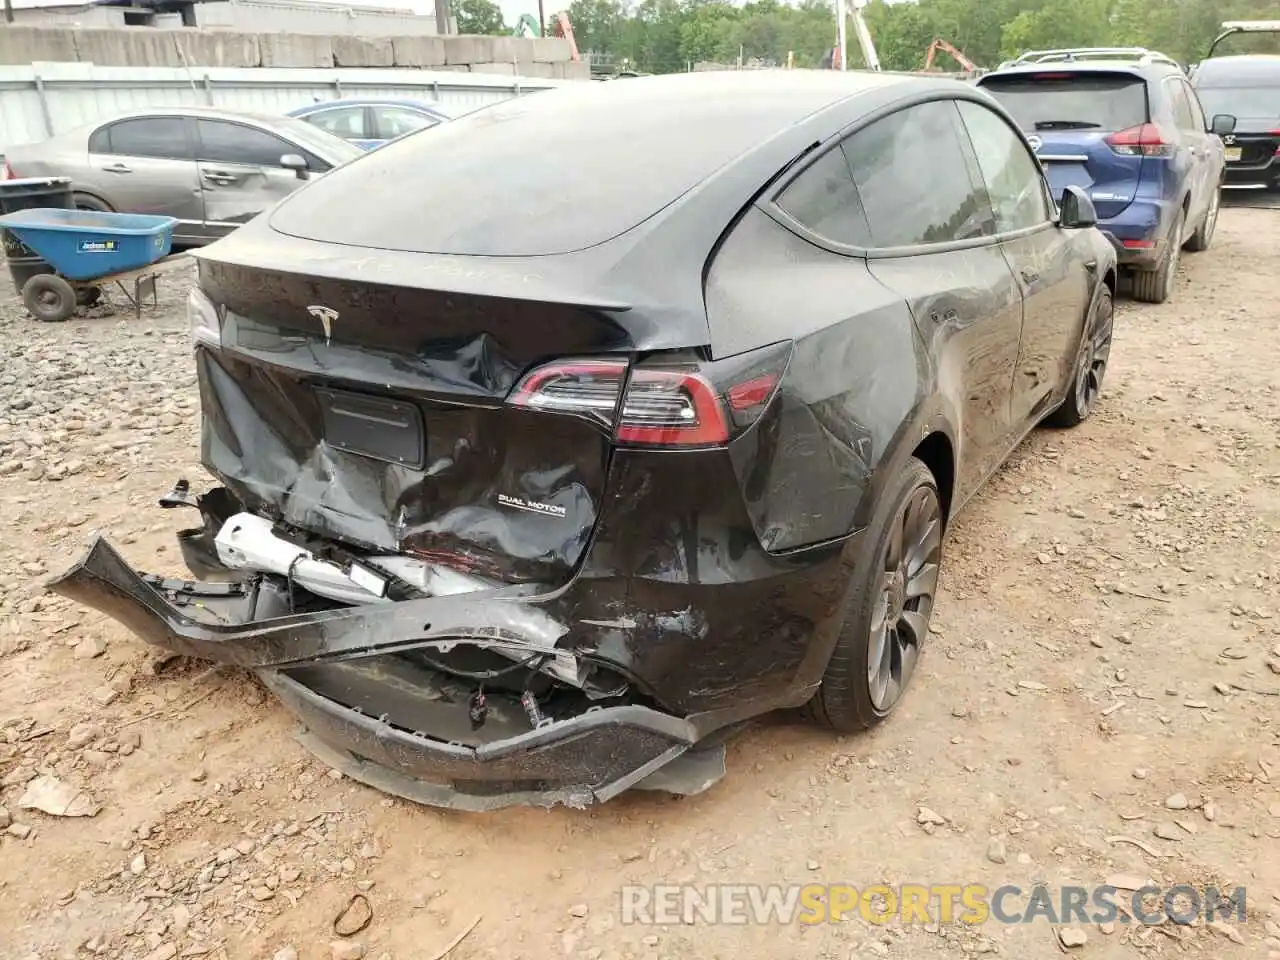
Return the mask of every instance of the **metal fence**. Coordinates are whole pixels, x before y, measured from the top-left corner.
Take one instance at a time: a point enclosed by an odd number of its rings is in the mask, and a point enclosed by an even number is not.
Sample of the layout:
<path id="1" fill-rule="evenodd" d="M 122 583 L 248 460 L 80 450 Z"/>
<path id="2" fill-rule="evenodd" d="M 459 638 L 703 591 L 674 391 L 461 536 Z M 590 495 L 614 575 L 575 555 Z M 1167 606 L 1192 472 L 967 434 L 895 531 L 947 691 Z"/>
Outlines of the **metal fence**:
<path id="1" fill-rule="evenodd" d="M 38 63 L 27 66 L 0 66 L 0 154 L 9 145 L 31 142 L 126 111 L 154 106 L 212 106 L 279 114 L 313 102 L 350 97 L 429 99 L 460 112 L 520 95 L 577 81 L 408 69 L 342 69 L 107 67 L 75 63 Z"/>

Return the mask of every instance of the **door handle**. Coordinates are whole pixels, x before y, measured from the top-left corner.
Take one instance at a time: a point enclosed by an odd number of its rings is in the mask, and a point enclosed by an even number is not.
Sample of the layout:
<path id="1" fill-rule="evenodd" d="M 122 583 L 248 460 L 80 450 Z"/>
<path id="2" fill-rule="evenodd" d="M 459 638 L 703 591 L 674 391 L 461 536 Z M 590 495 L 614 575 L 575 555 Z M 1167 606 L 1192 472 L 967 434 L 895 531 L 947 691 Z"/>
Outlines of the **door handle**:
<path id="1" fill-rule="evenodd" d="M 203 176 L 206 181 L 218 185 L 226 185 L 236 183 L 238 178 L 233 175 L 223 173 L 211 172 L 206 172 Z"/>
<path id="2" fill-rule="evenodd" d="M 1021 272 L 1021 276 L 1024 282 L 1029 285 L 1037 282 L 1040 278 L 1038 273 L 1029 269 L 1023 269 Z"/>
<path id="3" fill-rule="evenodd" d="M 132 169 L 123 163 L 116 163 L 103 168 L 104 172 L 124 174 L 132 173 Z"/>

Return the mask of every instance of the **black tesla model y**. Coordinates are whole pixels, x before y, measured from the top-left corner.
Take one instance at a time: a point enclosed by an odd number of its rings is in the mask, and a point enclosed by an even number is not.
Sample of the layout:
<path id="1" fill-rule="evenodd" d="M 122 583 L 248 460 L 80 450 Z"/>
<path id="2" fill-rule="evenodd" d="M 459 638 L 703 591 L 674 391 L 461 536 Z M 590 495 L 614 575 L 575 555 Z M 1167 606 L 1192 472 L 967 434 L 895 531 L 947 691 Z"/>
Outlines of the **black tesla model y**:
<path id="1" fill-rule="evenodd" d="M 203 414 L 202 460 L 220 484 L 196 497 L 182 480 L 161 503 L 200 516 L 178 539 L 193 581 L 138 573 L 101 539 L 51 589 L 112 615 L 152 644 L 250 668 L 304 723 L 309 747 L 352 777 L 424 803 L 469 808 L 603 801 L 630 787 L 697 793 L 724 774 L 724 734 L 768 710 L 800 707 L 834 730 L 861 729 L 888 717 L 909 685 L 928 641 L 948 521 L 1030 430 L 1045 421 L 1073 426 L 1091 413 L 1108 363 L 1116 266 L 1087 196 L 1074 188 L 1054 198 L 1016 124 L 982 91 L 947 79 L 833 72 L 761 71 L 638 78 L 627 84 L 579 84 L 510 100 L 376 150 L 315 180 L 227 238 L 200 251 L 190 313 Z"/>

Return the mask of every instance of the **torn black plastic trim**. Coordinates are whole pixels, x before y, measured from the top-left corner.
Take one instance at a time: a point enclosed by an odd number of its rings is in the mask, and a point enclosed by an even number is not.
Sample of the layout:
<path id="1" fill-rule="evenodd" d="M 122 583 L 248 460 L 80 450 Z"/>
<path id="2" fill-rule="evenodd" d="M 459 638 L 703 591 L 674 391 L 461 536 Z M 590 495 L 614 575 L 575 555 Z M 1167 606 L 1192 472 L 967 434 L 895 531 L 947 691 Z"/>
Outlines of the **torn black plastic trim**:
<path id="1" fill-rule="evenodd" d="M 653 788 L 679 793 L 702 792 L 724 775 L 724 746 L 714 746 L 681 763 L 702 733 L 694 723 L 638 703 L 598 706 L 475 746 L 400 727 L 382 716 L 376 718 L 314 690 L 288 674 L 300 667 L 333 669 L 335 663 L 424 648 L 441 650 L 458 643 L 534 648 L 521 638 L 520 618 L 548 616 L 516 588 L 502 588 L 459 597 L 441 597 L 246 621 L 260 606 L 279 611 L 279 598 L 270 601 L 271 581 L 203 584 L 144 576 L 133 570 L 107 541 L 97 538 L 81 561 L 47 585 L 51 591 L 106 613 L 150 643 L 193 656 L 254 668 L 264 683 L 306 724 L 305 745 L 354 779 L 418 802 L 475 811 L 518 804 L 587 806 L 652 780 Z M 466 711 L 465 704 L 455 702 L 445 710 Z"/>
<path id="2" fill-rule="evenodd" d="M 186 614 L 163 594 L 164 581 L 150 581 L 132 569 L 106 540 L 98 536 L 78 564 L 46 585 L 48 590 L 108 614 L 149 643 L 195 657 L 252 668 L 279 668 L 405 651 L 418 647 L 434 648 L 460 641 L 496 647 L 516 647 L 534 652 L 546 646 L 540 639 L 536 644 L 521 631 L 521 618 L 548 618 L 525 587 L 513 586 L 456 596 L 435 597 L 367 607 L 348 607 L 254 621 L 212 622 Z M 180 587 L 199 598 L 216 615 L 217 602 L 245 604 L 251 610 L 253 585 L 243 584 L 231 592 L 220 586 L 171 581 L 170 593 Z M 569 631 L 567 625 L 558 624 L 560 637 Z"/>

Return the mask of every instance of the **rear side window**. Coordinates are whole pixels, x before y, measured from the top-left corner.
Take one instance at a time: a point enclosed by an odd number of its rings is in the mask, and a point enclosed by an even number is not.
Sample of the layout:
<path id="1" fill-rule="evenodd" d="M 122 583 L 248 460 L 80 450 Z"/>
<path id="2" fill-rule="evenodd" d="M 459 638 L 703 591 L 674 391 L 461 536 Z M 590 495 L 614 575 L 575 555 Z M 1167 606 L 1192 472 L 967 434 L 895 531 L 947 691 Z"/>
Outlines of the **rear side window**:
<path id="1" fill-rule="evenodd" d="M 1165 83 L 1165 87 L 1171 100 L 1176 126 L 1182 131 L 1192 131 L 1203 128 L 1197 127 L 1191 103 L 1183 84 L 1178 78 L 1172 78 Z"/>
<path id="2" fill-rule="evenodd" d="M 974 161 L 953 100 L 928 102 L 902 110 L 876 121 L 848 138 L 843 145 L 876 247 L 890 247 L 968 240 L 995 233 L 990 204 L 970 173 Z"/>
<path id="3" fill-rule="evenodd" d="M 863 209 L 842 148 L 838 145 L 801 173 L 783 192 L 776 201 L 778 207 L 816 235 L 841 244 L 866 247 L 872 245 Z"/>
<path id="4" fill-rule="evenodd" d="M 981 84 L 982 89 L 991 94 L 1009 111 L 1024 131 L 1090 129 L 1114 132 L 1145 124 L 1149 119 L 1145 83 L 1141 78 L 1126 74 L 1047 72 L 1037 74 L 989 78 Z"/>
<path id="5" fill-rule="evenodd" d="M 148 117 L 121 121 L 96 131 L 90 139 L 89 152 L 161 159 L 191 159 L 186 133 L 186 121 L 180 117 Z"/>

